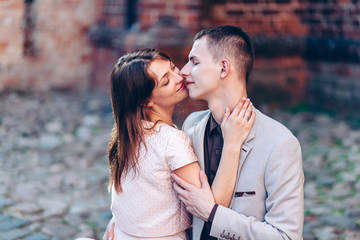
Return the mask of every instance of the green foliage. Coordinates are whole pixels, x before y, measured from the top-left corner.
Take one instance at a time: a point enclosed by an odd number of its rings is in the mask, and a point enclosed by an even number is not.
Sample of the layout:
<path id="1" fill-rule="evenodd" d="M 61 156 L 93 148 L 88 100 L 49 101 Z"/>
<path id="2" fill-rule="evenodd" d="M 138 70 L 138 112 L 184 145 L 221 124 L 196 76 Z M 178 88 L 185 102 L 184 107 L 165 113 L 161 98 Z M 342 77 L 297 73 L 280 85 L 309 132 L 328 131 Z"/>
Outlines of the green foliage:
<path id="1" fill-rule="evenodd" d="M 335 117 L 337 116 L 337 112 L 335 110 L 320 108 L 322 107 L 317 106 L 304 102 L 299 102 L 299 103 L 289 108 L 290 112 L 293 113 L 309 112 L 310 113 L 322 114 L 326 115 L 330 117 Z"/>
<path id="2" fill-rule="evenodd" d="M 345 215 L 345 211 L 344 210 L 336 209 L 332 211 L 334 212 L 333 213 L 334 215 L 343 216 Z"/>
<path id="3" fill-rule="evenodd" d="M 94 222 L 88 221 L 86 223 L 90 228 L 95 229 L 97 228 L 97 226 Z"/>
<path id="4" fill-rule="evenodd" d="M 356 221 L 356 224 L 359 225 L 360 225 L 360 219 L 359 217 Z"/>
<path id="5" fill-rule="evenodd" d="M 341 138 L 337 138 L 334 140 L 334 144 L 338 146 L 343 146 L 343 140 Z"/>
<path id="6" fill-rule="evenodd" d="M 312 215 L 312 213 L 310 209 L 306 209 L 308 210 L 305 210 L 305 215 Z"/>

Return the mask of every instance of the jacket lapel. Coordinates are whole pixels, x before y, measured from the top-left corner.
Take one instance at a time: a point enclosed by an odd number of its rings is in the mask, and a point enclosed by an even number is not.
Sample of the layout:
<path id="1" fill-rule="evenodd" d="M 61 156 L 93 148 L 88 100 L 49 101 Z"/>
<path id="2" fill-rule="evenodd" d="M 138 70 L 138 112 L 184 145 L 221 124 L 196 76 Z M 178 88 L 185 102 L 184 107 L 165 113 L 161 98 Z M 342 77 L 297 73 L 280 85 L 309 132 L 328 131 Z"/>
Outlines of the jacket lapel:
<path id="1" fill-rule="evenodd" d="M 250 143 L 250 142 L 255 136 L 257 126 L 258 122 L 259 113 L 255 108 L 256 114 L 256 118 L 253 126 L 249 134 L 249 135 L 245 141 L 242 146 L 239 163 L 237 174 L 233 196 L 231 200 L 229 208 L 233 208 L 232 207 L 234 200 L 234 194 L 237 188 L 242 167 L 247 158 L 247 157 L 250 152 L 252 148 L 252 146 Z"/>
<path id="2" fill-rule="evenodd" d="M 202 120 L 195 124 L 194 128 L 193 137 L 193 147 L 196 155 L 198 159 L 198 162 L 202 170 L 203 168 L 204 170 L 204 137 L 206 125 L 210 116 L 210 111 L 205 115 Z M 196 146 L 195 144 L 196 142 Z"/>

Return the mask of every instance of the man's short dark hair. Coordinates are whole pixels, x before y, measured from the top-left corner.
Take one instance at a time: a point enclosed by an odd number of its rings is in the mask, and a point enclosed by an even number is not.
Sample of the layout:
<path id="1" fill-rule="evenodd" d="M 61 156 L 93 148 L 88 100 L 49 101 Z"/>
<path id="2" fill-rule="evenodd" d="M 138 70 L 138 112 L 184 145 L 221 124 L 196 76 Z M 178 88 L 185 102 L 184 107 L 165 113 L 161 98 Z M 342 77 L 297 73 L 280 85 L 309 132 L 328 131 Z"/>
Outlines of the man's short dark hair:
<path id="1" fill-rule="evenodd" d="M 205 36 L 207 40 L 207 47 L 209 51 L 213 57 L 215 61 L 219 61 L 222 58 L 227 57 L 234 61 L 237 70 L 241 77 L 245 75 L 246 82 L 248 82 L 248 78 L 251 72 L 253 66 L 254 58 L 254 51 L 251 42 L 250 38 L 247 33 L 240 28 L 233 26 L 228 25 L 224 26 L 220 26 L 204 29 L 197 33 L 193 40 L 195 41 Z"/>

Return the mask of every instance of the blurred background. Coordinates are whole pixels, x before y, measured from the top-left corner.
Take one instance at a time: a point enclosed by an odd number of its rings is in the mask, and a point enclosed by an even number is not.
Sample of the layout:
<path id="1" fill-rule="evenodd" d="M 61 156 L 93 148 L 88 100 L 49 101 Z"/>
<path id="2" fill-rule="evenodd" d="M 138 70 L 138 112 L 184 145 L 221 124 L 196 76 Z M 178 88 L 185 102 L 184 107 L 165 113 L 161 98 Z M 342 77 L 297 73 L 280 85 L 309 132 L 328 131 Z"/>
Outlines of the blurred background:
<path id="1" fill-rule="evenodd" d="M 360 239 L 360 0 L 175 0 L 171 1 L 155 0 L 0 0 L 0 239 L 25 239 L 29 240 L 64 239 L 86 236 L 100 239 L 109 218 L 110 195 L 107 191 L 108 168 L 106 150 L 113 122 L 108 92 L 110 71 L 118 58 L 126 52 L 143 47 L 157 48 L 169 54 L 179 68 L 186 63 L 194 35 L 204 27 L 228 24 L 238 26 L 248 32 L 254 44 L 256 60 L 248 85 L 249 95 L 257 108 L 286 125 L 298 138 L 302 146 L 305 177 L 305 216 L 304 239 Z M 174 121 L 179 127 L 190 112 L 207 107 L 204 102 L 187 100 L 177 106 Z"/>

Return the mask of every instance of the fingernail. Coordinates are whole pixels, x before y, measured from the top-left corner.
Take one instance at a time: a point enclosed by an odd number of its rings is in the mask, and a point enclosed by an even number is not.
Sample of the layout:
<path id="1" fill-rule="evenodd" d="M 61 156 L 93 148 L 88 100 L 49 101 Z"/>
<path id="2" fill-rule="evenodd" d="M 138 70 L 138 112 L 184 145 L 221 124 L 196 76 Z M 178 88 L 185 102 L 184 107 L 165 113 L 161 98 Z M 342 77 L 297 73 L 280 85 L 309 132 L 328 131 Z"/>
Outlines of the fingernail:
<path id="1" fill-rule="evenodd" d="M 243 96 L 242 100 L 246 100 L 245 96 L 244 98 Z"/>
<path id="2" fill-rule="evenodd" d="M 226 114 L 228 111 L 228 107 L 226 107 L 225 110 Z"/>

